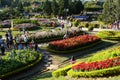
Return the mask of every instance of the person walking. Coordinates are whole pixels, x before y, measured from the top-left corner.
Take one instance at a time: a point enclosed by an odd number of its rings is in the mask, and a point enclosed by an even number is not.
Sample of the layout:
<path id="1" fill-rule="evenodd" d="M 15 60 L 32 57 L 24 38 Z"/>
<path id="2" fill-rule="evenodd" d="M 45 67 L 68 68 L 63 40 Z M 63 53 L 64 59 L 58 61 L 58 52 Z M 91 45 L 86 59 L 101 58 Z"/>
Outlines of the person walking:
<path id="1" fill-rule="evenodd" d="M 72 65 L 73 64 L 75 63 L 75 59 L 74 56 L 72 56 L 70 61 Z"/>
<path id="2" fill-rule="evenodd" d="M 5 49 L 4 44 L 1 44 L 1 49 L 0 47 L 1 51 L 1 54 L 4 55 L 5 55 Z"/>

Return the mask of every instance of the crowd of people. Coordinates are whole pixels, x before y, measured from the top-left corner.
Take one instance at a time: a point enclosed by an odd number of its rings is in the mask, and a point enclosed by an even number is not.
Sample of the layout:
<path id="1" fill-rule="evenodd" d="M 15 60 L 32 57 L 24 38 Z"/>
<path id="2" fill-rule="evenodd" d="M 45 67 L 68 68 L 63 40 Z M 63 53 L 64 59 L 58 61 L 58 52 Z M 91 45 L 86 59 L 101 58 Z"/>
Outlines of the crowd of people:
<path id="1" fill-rule="evenodd" d="M 23 34 L 18 34 L 18 35 L 14 37 L 12 33 L 12 31 L 9 27 L 9 29 L 6 33 L 5 36 L 5 40 L 2 39 L 3 36 L 0 37 L 0 47 L 1 55 L 4 55 L 5 54 L 5 50 L 8 49 L 8 50 L 15 49 L 17 50 L 28 49 L 28 48 L 33 49 L 37 51 L 38 49 L 38 44 L 33 41 L 35 40 L 31 40 L 31 41 L 30 43 L 28 39 L 29 33 L 28 31 L 24 31 Z"/>

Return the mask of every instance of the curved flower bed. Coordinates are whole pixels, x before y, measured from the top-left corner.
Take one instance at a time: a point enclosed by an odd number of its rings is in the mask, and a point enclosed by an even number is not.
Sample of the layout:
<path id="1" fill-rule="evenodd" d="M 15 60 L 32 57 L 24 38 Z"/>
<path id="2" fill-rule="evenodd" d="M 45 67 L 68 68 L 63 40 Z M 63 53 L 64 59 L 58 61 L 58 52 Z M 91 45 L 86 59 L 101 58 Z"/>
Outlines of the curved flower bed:
<path id="1" fill-rule="evenodd" d="M 15 26 L 13 27 L 16 29 L 20 29 L 24 28 L 28 30 L 36 29 L 37 28 L 35 24 L 27 23 L 21 23 L 23 24 L 18 24 Z"/>
<path id="2" fill-rule="evenodd" d="M 76 71 L 90 71 L 103 69 L 112 67 L 119 66 L 120 64 L 120 58 L 118 57 L 114 57 L 116 58 L 108 59 L 103 61 L 99 61 L 98 63 L 98 61 L 94 62 L 90 62 L 88 63 L 82 62 L 77 65 L 73 66 L 72 67 L 73 70 Z"/>
<path id="3" fill-rule="evenodd" d="M 83 36 L 79 36 L 75 37 L 62 40 L 54 41 L 50 42 L 49 44 L 49 48 L 53 49 L 54 50 L 62 51 L 69 50 L 77 48 L 82 47 L 91 43 L 98 41 L 100 41 L 100 38 L 96 37 L 97 36 L 85 35 L 81 35 Z"/>
<path id="4" fill-rule="evenodd" d="M 40 56 L 40 60 L 42 56 L 37 53 L 36 51 L 26 50 L 22 50 L 19 52 L 14 50 L 10 53 L 8 53 L 4 56 L 2 56 L 2 60 L 1 58 L 0 63 L 3 65 L 0 65 L 0 78 L 5 76 L 6 75 L 12 75 L 10 74 L 15 73 L 25 69 L 31 66 L 33 66 L 34 62 L 38 61 L 36 60 L 39 59 Z M 14 51 L 14 55 L 13 53 Z M 30 66 L 27 66 L 28 65 Z M 26 66 L 28 67 L 25 67 Z M 19 69 L 21 70 L 18 70 Z"/>
<path id="5" fill-rule="evenodd" d="M 62 76 L 66 76 L 66 75 L 74 77 L 97 77 L 110 76 L 115 74 L 120 73 L 120 46 L 119 46 L 117 47 L 116 47 L 102 51 L 95 54 L 93 55 L 95 56 L 92 56 L 86 59 L 86 62 L 78 63 L 73 64 L 65 67 L 63 68 L 61 68 L 53 72 L 52 71 L 52 76 L 57 77 Z M 102 56 L 103 55 L 105 56 Z"/>

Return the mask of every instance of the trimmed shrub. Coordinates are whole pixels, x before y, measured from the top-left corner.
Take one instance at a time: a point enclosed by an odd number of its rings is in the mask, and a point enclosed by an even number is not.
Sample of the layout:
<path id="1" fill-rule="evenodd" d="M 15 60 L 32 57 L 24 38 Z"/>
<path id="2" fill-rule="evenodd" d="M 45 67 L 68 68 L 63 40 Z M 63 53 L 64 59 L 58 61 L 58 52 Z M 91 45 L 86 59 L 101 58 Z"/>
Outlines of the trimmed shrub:
<path id="1" fill-rule="evenodd" d="M 70 66 L 72 65 L 68 66 L 64 68 L 59 69 L 53 72 L 52 71 L 52 75 L 53 77 L 66 76 L 68 71 L 70 70 L 72 66 Z"/>
<path id="2" fill-rule="evenodd" d="M 120 73 L 120 66 L 116 66 L 118 67 L 114 67 L 105 69 L 92 71 L 86 72 L 77 72 L 72 70 L 72 69 L 67 72 L 67 75 L 70 76 L 79 78 L 80 77 L 99 77 L 112 76 L 116 74 Z"/>
<path id="3" fill-rule="evenodd" d="M 93 26 L 89 26 L 88 29 L 88 31 L 93 31 L 94 27 Z"/>

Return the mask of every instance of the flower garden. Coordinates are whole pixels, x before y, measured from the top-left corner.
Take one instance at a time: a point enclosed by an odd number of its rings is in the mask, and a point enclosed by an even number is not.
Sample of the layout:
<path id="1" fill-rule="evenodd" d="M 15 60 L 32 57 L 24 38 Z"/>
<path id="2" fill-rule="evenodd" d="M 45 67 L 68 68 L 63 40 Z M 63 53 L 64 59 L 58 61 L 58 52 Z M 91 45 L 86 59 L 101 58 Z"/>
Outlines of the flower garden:
<path id="1" fill-rule="evenodd" d="M 3 64 L 1 65 L 0 66 L 0 78 L 10 76 L 8 75 L 13 75 L 19 72 L 20 71 L 22 71 L 29 68 L 29 67 L 33 66 L 38 62 L 41 60 L 42 56 L 42 55 L 33 50 L 32 51 L 28 49 L 26 50 L 12 50 L 11 52 L 7 52 L 6 55 L 1 57 L 0 64 Z"/>
<path id="2" fill-rule="evenodd" d="M 120 80 L 120 12 L 119 14 L 120 8 L 120 0 L 0 0 L 0 80 Z"/>
<path id="3" fill-rule="evenodd" d="M 62 50 L 64 54 L 65 52 L 63 51 L 70 51 L 68 52 L 78 51 L 83 47 L 84 47 L 93 43 L 96 44 L 94 43 L 98 42 L 102 40 L 96 36 L 88 35 L 83 35 L 75 37 L 62 40 L 59 40 L 50 42 L 48 47 L 47 47 L 49 52 L 50 51 L 53 52 L 51 51 L 55 52 L 56 51 L 57 52 L 58 50 L 58 53 L 62 53 Z"/>
<path id="4" fill-rule="evenodd" d="M 118 74 L 120 72 L 119 68 L 120 70 L 120 56 L 119 58 L 120 52 L 120 46 L 116 47 L 115 47 L 99 52 L 98 52 L 92 56 L 88 58 L 87 58 L 86 62 L 82 62 L 67 66 L 63 68 L 57 70 L 53 72 L 52 71 L 52 76 L 56 77 L 61 76 L 66 76 L 66 75 L 74 77 L 98 77 L 109 76 L 114 74 Z M 104 56 L 101 55 L 105 54 L 104 55 Z"/>

